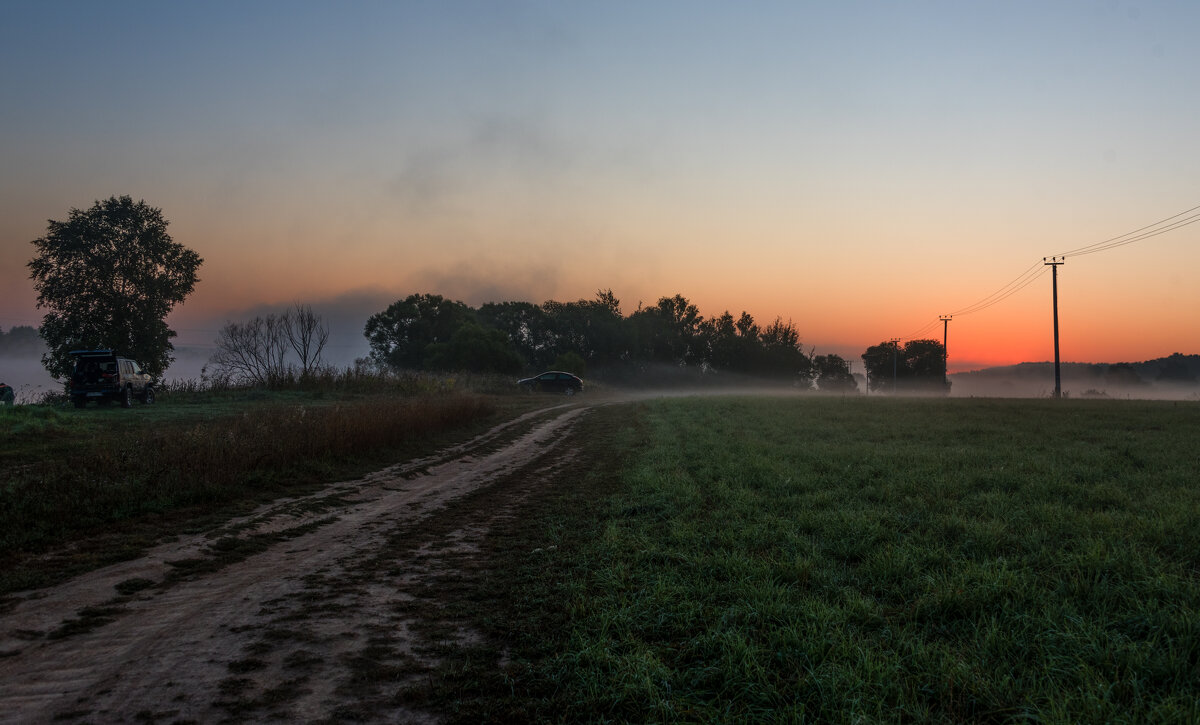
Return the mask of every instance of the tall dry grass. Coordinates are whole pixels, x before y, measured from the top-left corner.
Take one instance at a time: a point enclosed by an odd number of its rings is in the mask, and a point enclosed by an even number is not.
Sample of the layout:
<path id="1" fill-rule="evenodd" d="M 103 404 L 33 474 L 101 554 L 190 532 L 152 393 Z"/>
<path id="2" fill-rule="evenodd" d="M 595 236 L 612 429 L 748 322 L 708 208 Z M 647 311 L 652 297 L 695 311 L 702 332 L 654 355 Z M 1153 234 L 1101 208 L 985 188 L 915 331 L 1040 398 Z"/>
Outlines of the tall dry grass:
<path id="1" fill-rule="evenodd" d="M 91 441 L 72 447 L 71 455 L 22 465 L 7 472 L 0 493 L 0 556 L 70 541 L 74 535 L 141 516 L 195 506 L 211 507 L 286 491 L 298 478 L 311 481 L 353 459 L 412 447 L 414 443 L 476 424 L 496 412 L 492 404 L 477 394 L 405 397 L 376 397 L 310 406 L 267 403 L 208 420 L 127 427 L 92 437 Z"/>

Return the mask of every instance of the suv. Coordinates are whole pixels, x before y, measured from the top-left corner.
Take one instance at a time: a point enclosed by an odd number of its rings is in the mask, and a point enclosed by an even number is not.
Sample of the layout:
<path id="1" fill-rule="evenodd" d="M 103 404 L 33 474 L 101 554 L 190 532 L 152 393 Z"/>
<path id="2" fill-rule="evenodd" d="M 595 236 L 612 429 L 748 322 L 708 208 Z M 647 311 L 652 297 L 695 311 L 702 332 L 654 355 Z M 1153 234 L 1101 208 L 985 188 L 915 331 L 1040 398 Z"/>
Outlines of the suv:
<path id="1" fill-rule="evenodd" d="M 152 376 L 144 373 L 135 361 L 117 355 L 111 350 L 76 350 L 69 353 L 77 359 L 70 387 L 70 397 L 76 408 L 83 408 L 89 400 L 105 403 L 117 399 L 125 409 L 132 407 L 134 396 L 146 404 L 152 404 L 156 398 Z"/>

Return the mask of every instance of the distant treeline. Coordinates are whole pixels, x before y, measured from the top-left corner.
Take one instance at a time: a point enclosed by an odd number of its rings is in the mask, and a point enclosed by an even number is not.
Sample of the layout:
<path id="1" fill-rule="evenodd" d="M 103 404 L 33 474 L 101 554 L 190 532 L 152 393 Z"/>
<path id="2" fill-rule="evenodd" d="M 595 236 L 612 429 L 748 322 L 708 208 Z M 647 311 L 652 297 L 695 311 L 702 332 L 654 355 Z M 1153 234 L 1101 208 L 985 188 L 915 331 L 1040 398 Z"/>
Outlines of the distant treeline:
<path id="1" fill-rule="evenodd" d="M 0 329 L 0 355 L 24 355 L 33 354 L 40 355 L 45 351 L 46 347 L 39 335 L 37 329 L 31 326 L 14 326 L 6 332 Z"/>
<path id="2" fill-rule="evenodd" d="M 510 373 L 557 368 L 582 374 L 591 371 L 613 379 L 628 378 L 670 368 L 695 373 L 721 372 L 785 381 L 805 387 L 815 385 L 824 390 L 853 390 L 856 386 L 847 361 L 836 355 L 816 355 L 814 350 L 805 351 L 795 323 L 778 318 L 763 327 L 746 311 L 736 317 L 728 312 L 708 319 L 683 295 L 662 298 L 625 316 L 611 290 L 600 290 L 595 298 L 568 302 L 490 302 L 477 308 L 433 294 L 413 294 L 369 318 L 365 327 L 372 362 L 393 369 L 423 369 Z"/>
<path id="3" fill-rule="evenodd" d="M 1063 377 L 1078 386 L 1091 386 L 1098 389 L 1109 388 L 1136 388 L 1154 385 L 1175 386 L 1193 386 L 1200 383 L 1200 355 L 1175 353 L 1169 356 L 1142 362 L 1098 363 L 1062 363 L 1061 368 Z M 956 374 L 956 378 L 964 381 L 973 380 L 984 382 L 992 380 L 1045 380 L 1053 376 L 1053 363 L 1024 363 Z"/>

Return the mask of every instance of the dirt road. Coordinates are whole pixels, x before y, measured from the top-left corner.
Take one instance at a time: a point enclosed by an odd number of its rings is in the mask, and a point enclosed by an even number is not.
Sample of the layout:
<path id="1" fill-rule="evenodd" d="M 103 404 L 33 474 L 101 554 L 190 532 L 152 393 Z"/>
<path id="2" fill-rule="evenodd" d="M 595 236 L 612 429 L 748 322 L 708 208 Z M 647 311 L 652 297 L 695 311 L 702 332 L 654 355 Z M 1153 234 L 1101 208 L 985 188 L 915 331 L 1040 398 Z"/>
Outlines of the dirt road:
<path id="1" fill-rule="evenodd" d="M 553 480 L 555 469 L 571 456 L 563 436 L 588 408 L 572 404 L 527 414 L 454 449 L 331 486 L 313 496 L 276 502 L 217 530 L 159 546 L 140 559 L 101 569 L 61 585 L 28 593 L 14 609 L 0 617 L 0 722 L 103 722 L 334 721 L 355 718 L 396 722 L 434 722 L 432 715 L 396 704 L 395 692 L 434 664 L 436 648 L 470 641 L 474 633 L 446 620 L 429 594 L 431 580 L 446 576 L 449 561 L 469 555 L 491 522 L 505 515 L 508 503 Z M 506 492 L 466 511 L 461 503 L 492 490 Z"/>

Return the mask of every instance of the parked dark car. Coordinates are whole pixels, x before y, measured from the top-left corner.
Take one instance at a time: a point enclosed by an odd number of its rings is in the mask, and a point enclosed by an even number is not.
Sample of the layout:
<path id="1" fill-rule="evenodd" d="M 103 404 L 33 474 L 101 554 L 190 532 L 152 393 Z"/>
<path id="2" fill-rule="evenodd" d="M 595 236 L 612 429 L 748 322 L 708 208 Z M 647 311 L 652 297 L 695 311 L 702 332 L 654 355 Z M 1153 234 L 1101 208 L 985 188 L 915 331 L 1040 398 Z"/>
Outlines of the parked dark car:
<path id="1" fill-rule="evenodd" d="M 4 383 L 0 383 L 0 405 L 14 405 L 15 397 L 15 393 L 12 387 Z"/>
<path id="2" fill-rule="evenodd" d="M 558 371 L 548 371 L 534 377 L 519 380 L 518 385 L 530 392 L 547 392 L 563 394 L 570 396 L 583 391 L 583 380 L 570 373 Z"/>
<path id="3" fill-rule="evenodd" d="M 135 397 L 147 404 L 152 404 L 156 398 L 153 378 L 142 371 L 139 365 L 133 360 L 116 355 L 112 350 L 76 350 L 69 353 L 76 358 L 75 368 L 71 380 L 70 397 L 76 408 L 83 408 L 89 400 L 105 403 L 116 400 L 125 408 L 131 408 Z"/>

